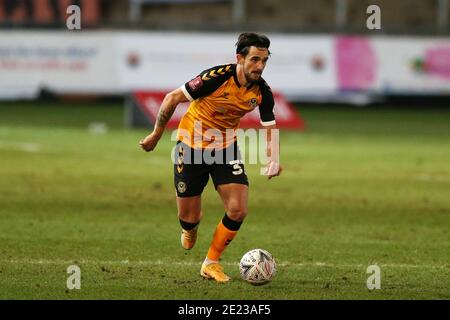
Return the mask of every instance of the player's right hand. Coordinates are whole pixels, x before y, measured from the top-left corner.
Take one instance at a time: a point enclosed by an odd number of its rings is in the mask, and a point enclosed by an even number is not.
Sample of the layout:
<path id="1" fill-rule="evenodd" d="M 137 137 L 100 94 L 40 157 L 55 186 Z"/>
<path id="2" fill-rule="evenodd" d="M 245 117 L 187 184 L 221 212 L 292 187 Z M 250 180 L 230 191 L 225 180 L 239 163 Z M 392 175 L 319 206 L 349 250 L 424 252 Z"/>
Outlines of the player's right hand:
<path id="1" fill-rule="evenodd" d="M 148 152 L 154 150 L 160 138 L 161 137 L 153 132 L 147 136 L 139 141 L 139 144 L 143 150 Z"/>

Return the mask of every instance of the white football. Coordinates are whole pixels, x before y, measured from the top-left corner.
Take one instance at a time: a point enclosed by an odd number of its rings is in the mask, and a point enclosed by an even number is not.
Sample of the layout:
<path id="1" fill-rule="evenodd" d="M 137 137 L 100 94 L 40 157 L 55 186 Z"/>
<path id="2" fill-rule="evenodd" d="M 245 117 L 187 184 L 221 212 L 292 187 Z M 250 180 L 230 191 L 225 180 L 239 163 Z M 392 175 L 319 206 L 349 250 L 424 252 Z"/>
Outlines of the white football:
<path id="1" fill-rule="evenodd" d="M 246 281 L 254 285 L 262 285 L 267 283 L 272 280 L 276 273 L 276 265 L 274 257 L 268 251 L 261 249 L 253 249 L 244 254 L 240 261 L 239 266 L 240 273 L 242 278 Z"/>

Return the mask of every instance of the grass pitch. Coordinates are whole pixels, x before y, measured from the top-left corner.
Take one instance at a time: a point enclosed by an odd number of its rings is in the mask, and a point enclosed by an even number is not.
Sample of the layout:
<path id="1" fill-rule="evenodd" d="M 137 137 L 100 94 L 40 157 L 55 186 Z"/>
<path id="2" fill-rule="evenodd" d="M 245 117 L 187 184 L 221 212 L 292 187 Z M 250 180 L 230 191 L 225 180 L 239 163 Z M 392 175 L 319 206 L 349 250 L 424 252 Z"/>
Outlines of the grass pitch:
<path id="1" fill-rule="evenodd" d="M 1 103 L 0 109 L 0 298 L 5 299 L 450 299 L 450 109 L 423 109 L 311 107 L 300 109 L 309 127 L 305 133 L 281 132 L 281 161 L 284 168 L 283 175 L 270 181 L 259 175 L 260 165 L 246 165 L 250 183 L 249 215 L 235 239 L 222 257 L 225 269 L 234 279 L 228 284 L 219 284 L 200 278 L 199 271 L 216 225 L 223 215 L 223 207 L 210 181 L 203 195 L 204 218 L 200 226 L 198 242 L 193 250 L 186 253 L 179 244 L 180 229 L 177 218 L 170 152 L 172 145 L 169 134 L 165 134 L 154 153 L 144 153 L 138 147 L 138 140 L 146 134 L 147 130 L 127 130 L 122 127 L 123 111 L 120 104 L 63 105 L 50 103 Z M 254 287 L 240 280 L 237 265 L 243 253 L 254 248 L 263 248 L 275 255 L 279 271 L 273 282 L 261 287 Z M 67 268 L 74 263 L 81 268 L 81 290 L 67 290 Z M 369 291 L 367 287 L 367 267 L 375 264 L 381 268 L 381 289 Z M 102 134 L 87 128 L 91 122 L 105 122 L 110 130 Z"/>

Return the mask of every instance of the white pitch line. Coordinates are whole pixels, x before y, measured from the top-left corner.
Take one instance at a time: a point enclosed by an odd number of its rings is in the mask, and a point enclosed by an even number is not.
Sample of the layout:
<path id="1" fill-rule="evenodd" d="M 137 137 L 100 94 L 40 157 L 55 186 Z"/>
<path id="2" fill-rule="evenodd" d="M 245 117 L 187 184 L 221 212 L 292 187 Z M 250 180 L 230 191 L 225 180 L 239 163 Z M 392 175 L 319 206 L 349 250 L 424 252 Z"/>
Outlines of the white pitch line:
<path id="1" fill-rule="evenodd" d="M 150 261 L 143 261 L 139 260 L 135 261 L 123 260 L 57 260 L 35 259 L 29 260 L 0 260 L 0 264 L 4 263 L 11 264 L 26 264 L 49 265 L 53 264 L 58 265 L 74 265 L 72 264 L 81 265 L 97 264 L 114 265 L 140 265 L 157 266 L 171 264 L 171 265 L 192 266 L 200 266 L 202 262 L 182 261 L 177 261 L 179 262 L 158 260 Z M 318 267 L 341 268 L 366 268 L 369 264 L 366 265 L 362 264 L 338 264 L 322 262 L 296 263 L 297 262 L 282 261 L 284 262 L 277 262 L 277 266 L 282 267 Z M 450 265 L 425 265 L 403 264 L 382 264 L 370 263 L 373 265 L 378 265 L 379 267 L 394 268 L 438 269 L 450 268 Z M 221 264 L 228 266 L 237 266 L 238 262 L 224 262 Z"/>
<path id="2" fill-rule="evenodd" d="M 40 151 L 40 147 L 39 145 L 35 143 L 23 142 L 10 142 L 0 141 L 0 149 L 18 150 L 21 151 L 26 152 L 35 153 Z"/>
<path id="3" fill-rule="evenodd" d="M 450 179 L 446 177 L 439 176 L 425 175 L 420 175 L 413 178 L 416 180 L 425 181 L 442 182 L 450 182 Z"/>

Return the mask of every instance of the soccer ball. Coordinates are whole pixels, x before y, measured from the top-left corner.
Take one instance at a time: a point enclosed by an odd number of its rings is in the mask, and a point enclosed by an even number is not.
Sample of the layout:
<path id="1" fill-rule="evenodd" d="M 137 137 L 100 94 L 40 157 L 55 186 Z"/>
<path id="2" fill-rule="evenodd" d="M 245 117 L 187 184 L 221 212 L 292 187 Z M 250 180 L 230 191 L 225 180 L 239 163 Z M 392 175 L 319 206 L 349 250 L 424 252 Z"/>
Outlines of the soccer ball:
<path id="1" fill-rule="evenodd" d="M 262 285 L 270 282 L 276 273 L 276 265 L 275 260 L 271 254 L 267 251 L 262 249 L 253 249 L 244 254 L 240 261 L 239 266 L 240 273 L 242 278 L 247 282 L 253 285 Z"/>

